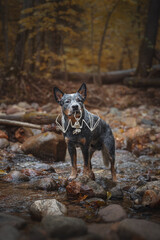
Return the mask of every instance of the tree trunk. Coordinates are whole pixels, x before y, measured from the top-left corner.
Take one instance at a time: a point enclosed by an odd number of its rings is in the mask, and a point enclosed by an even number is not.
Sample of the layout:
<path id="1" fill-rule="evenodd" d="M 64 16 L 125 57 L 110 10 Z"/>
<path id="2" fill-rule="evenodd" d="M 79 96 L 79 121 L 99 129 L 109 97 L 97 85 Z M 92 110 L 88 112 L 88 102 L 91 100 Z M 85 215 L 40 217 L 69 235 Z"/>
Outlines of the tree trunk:
<path id="1" fill-rule="evenodd" d="M 6 0 L 5 2 L 4 0 L 4 4 L 3 6 L 1 1 L 0 4 L 1 12 L 2 28 L 2 34 L 4 41 L 5 58 L 5 64 L 8 65 L 8 56 L 9 52 L 8 45 L 9 47 L 8 42 L 8 0 Z"/>
<path id="2" fill-rule="evenodd" d="M 158 22 L 160 14 L 160 1 L 154 0 L 150 0 L 149 6 L 148 15 L 145 32 L 143 40 L 142 40 L 139 52 L 139 57 L 137 69 L 136 71 L 136 75 L 139 77 L 146 78 L 148 75 L 152 66 L 152 62 L 154 54 L 155 47 L 157 34 L 158 30 Z"/>
<path id="3" fill-rule="evenodd" d="M 109 24 L 110 19 L 112 15 L 112 14 L 116 8 L 119 2 L 119 0 L 118 0 L 113 7 L 109 13 L 108 13 L 105 24 L 102 36 L 100 43 L 98 54 L 98 74 L 96 83 L 99 85 L 102 85 L 101 74 L 100 65 L 101 67 L 101 59 L 103 50 L 103 46 L 106 34 L 107 29 Z"/>

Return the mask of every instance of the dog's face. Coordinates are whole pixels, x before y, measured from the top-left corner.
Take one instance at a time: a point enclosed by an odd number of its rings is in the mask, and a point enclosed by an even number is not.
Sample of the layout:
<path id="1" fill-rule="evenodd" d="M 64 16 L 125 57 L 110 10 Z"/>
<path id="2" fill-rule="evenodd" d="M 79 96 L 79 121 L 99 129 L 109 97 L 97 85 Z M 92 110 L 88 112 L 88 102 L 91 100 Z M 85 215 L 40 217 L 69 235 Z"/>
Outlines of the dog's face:
<path id="1" fill-rule="evenodd" d="M 83 104 L 86 98 L 86 91 L 87 93 L 86 85 L 87 84 L 83 83 L 79 90 L 75 93 L 71 94 L 66 94 L 62 92 L 59 88 L 55 87 L 54 90 L 54 95 L 57 102 L 61 105 L 63 113 L 68 116 L 71 116 L 75 114 L 79 114 L 83 109 Z"/>

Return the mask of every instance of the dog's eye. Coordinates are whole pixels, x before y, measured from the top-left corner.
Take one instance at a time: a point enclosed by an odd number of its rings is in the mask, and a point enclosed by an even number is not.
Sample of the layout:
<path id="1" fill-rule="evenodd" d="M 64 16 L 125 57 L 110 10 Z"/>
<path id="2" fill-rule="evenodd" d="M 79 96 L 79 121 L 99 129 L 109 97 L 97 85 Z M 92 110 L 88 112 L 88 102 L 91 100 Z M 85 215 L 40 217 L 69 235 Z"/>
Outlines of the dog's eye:
<path id="1" fill-rule="evenodd" d="M 70 103 L 72 101 L 69 99 L 64 102 L 66 103 Z"/>

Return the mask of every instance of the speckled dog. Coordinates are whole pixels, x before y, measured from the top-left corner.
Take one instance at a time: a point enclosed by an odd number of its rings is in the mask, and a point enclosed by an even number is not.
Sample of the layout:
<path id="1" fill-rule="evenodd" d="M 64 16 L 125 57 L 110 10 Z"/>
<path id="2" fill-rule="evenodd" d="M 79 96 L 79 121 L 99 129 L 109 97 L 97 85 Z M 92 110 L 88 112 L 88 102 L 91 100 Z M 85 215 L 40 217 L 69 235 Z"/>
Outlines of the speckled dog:
<path id="1" fill-rule="evenodd" d="M 85 109 L 84 102 L 86 98 L 87 90 L 86 85 L 87 84 L 83 83 L 79 90 L 75 93 L 71 94 L 64 94 L 61 90 L 56 87 L 54 89 L 54 95 L 57 102 L 61 105 L 62 109 L 62 114 L 61 125 L 57 119 L 57 124 L 64 134 L 65 140 L 68 146 L 68 150 L 71 158 L 72 167 L 72 171 L 69 179 L 73 179 L 77 177 L 77 165 L 76 146 L 81 148 L 84 160 L 84 167 L 83 174 L 88 176 L 93 179 L 95 178 L 93 173 L 91 163 L 91 159 L 93 154 L 97 149 L 102 151 L 103 160 L 105 165 L 108 166 L 110 161 L 111 168 L 111 172 L 113 181 L 116 181 L 116 173 L 114 165 L 115 163 L 115 141 L 111 130 L 108 124 L 97 116 L 91 113 Z"/>

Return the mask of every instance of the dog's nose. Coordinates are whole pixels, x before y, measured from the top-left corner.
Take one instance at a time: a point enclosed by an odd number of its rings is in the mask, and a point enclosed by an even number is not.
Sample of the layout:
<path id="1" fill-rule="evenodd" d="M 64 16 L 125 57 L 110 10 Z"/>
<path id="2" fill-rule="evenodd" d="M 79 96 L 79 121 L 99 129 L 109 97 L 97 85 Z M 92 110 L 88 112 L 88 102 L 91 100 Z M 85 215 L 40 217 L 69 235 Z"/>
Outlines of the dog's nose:
<path id="1" fill-rule="evenodd" d="M 77 109 L 78 111 L 78 105 L 72 105 L 72 109 L 76 111 Z"/>

